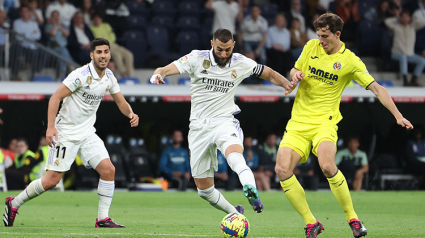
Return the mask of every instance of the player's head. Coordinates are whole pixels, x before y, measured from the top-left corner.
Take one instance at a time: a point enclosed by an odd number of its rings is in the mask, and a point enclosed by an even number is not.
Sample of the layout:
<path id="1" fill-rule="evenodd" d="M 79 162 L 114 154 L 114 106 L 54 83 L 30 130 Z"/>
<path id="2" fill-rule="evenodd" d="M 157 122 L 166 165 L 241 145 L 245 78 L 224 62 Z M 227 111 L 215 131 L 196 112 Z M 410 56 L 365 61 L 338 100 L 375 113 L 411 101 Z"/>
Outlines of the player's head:
<path id="1" fill-rule="evenodd" d="M 103 38 L 95 38 L 90 44 L 90 56 L 93 62 L 95 67 L 100 70 L 105 70 L 111 58 L 109 41 Z"/>
<path id="2" fill-rule="evenodd" d="M 344 24 L 343 20 L 337 15 L 332 13 L 324 13 L 317 19 L 313 23 L 314 27 L 319 38 L 320 43 L 326 53 L 331 54 L 336 53 L 334 51 L 339 43 L 342 29 Z"/>
<path id="3" fill-rule="evenodd" d="M 233 35 L 229 30 L 225 29 L 219 29 L 214 32 L 213 37 L 211 44 L 213 48 L 213 55 L 215 60 L 217 64 L 218 65 L 222 67 L 226 65 L 230 60 L 232 57 L 233 51 L 235 44 L 233 37 Z"/>
<path id="4" fill-rule="evenodd" d="M 16 154 L 22 155 L 23 154 L 27 151 L 29 147 L 28 148 L 28 143 L 26 139 L 22 138 L 18 138 L 16 144 Z"/>
<path id="5" fill-rule="evenodd" d="M 175 145 L 179 145 L 183 143 L 184 137 L 183 139 L 183 134 L 181 130 L 174 130 L 173 133 L 172 138 L 174 146 Z"/>

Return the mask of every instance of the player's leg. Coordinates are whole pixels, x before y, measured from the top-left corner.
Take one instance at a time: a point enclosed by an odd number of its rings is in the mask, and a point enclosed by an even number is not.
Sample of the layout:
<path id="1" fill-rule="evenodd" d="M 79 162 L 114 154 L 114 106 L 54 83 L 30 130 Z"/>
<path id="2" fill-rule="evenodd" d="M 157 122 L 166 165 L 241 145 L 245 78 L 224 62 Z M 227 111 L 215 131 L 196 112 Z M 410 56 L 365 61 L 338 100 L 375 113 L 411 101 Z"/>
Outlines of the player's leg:
<path id="1" fill-rule="evenodd" d="M 109 155 L 102 141 L 95 133 L 87 138 L 82 141 L 82 145 L 79 151 L 79 155 L 84 164 L 93 168 L 99 173 L 100 177 L 97 191 L 98 193 L 99 204 L 98 207 L 98 215 L 95 227 L 120 228 L 124 226 L 118 224 L 112 221 L 109 217 L 109 211 L 114 193 L 115 187 L 115 168 L 109 159 Z"/>
<path id="2" fill-rule="evenodd" d="M 234 206 L 229 203 L 221 193 L 221 192 L 216 189 L 214 185 L 214 179 L 211 175 L 211 173 L 213 177 L 214 170 L 210 169 L 204 173 L 196 176 L 197 178 L 194 177 L 195 184 L 196 184 L 199 196 L 205 200 L 211 205 L 217 209 L 223 211 L 227 213 L 231 213 L 238 212 L 243 214 L 243 209 L 241 205 Z"/>

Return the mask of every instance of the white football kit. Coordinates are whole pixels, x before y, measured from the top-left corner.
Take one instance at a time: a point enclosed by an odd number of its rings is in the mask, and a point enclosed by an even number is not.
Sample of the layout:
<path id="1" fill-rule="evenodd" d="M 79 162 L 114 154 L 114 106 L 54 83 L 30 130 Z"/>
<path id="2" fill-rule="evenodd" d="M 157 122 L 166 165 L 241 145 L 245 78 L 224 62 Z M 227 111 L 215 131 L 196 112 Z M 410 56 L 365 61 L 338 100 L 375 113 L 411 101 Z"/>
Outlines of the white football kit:
<path id="1" fill-rule="evenodd" d="M 100 79 L 93 65 L 93 62 L 72 71 L 63 82 L 72 92 L 70 95 L 63 99 L 63 102 L 55 121 L 55 127 L 58 133 L 58 137 L 55 147 L 50 149 L 46 169 L 60 172 L 64 172 L 69 170 L 78 153 L 86 167 L 90 166 L 94 168 L 104 159 L 109 158 L 109 155 L 102 140 L 95 134 L 94 124 L 96 120 L 96 113 L 103 97 L 106 93 L 115 94 L 121 91 L 116 78 L 111 71 L 107 68 L 104 77 Z"/>
<path id="2" fill-rule="evenodd" d="M 239 121 L 233 116 L 241 111 L 234 101 L 234 97 L 236 88 L 243 80 L 251 75 L 261 76 L 264 66 L 258 64 L 254 61 L 238 53 L 234 53 L 230 61 L 223 67 L 218 66 L 214 59 L 212 49 L 210 51 L 206 50 L 194 50 L 189 54 L 182 57 L 174 62 L 180 73 L 188 73 L 191 78 L 191 101 L 190 130 L 188 135 L 189 147 L 191 155 L 190 160 L 192 175 L 195 178 L 200 178 L 213 177 L 214 173 L 218 169 L 217 152 L 217 147 L 224 155 L 228 146 L 235 144 L 243 146 L 243 132 L 239 125 Z"/>

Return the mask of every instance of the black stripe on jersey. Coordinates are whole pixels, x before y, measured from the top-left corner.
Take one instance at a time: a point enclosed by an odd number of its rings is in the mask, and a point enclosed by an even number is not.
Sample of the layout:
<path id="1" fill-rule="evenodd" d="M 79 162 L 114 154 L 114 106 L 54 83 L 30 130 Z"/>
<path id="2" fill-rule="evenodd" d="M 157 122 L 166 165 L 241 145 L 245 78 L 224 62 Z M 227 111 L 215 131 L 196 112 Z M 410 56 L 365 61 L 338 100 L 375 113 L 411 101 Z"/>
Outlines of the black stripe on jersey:
<path id="1" fill-rule="evenodd" d="M 262 74 L 264 67 L 264 65 L 258 64 L 257 65 L 253 70 L 253 75 L 258 77 Z"/>
<path id="2" fill-rule="evenodd" d="M 373 81 L 368 85 L 367 86 L 365 89 L 368 90 L 369 86 L 374 82 L 375 82 L 375 80 Z"/>

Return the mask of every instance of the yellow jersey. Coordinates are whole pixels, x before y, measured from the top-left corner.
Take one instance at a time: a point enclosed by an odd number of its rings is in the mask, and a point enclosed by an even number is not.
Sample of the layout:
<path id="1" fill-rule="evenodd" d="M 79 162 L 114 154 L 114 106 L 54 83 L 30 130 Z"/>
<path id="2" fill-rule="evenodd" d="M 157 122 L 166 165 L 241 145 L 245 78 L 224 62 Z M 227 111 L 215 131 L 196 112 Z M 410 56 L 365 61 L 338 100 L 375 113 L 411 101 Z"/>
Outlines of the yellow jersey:
<path id="1" fill-rule="evenodd" d="M 324 124 L 337 124 L 342 118 L 339 109 L 341 99 L 341 95 L 344 89 L 353 79 L 366 89 L 374 80 L 367 70 L 365 64 L 355 54 L 345 47 L 345 43 L 341 42 L 342 47 L 336 54 L 328 55 L 323 49 L 318 40 L 311 40 L 306 43 L 300 56 L 295 64 L 295 68 L 305 73 L 305 77 L 301 80 L 293 107 L 291 120 L 304 123 L 321 125 Z"/>

